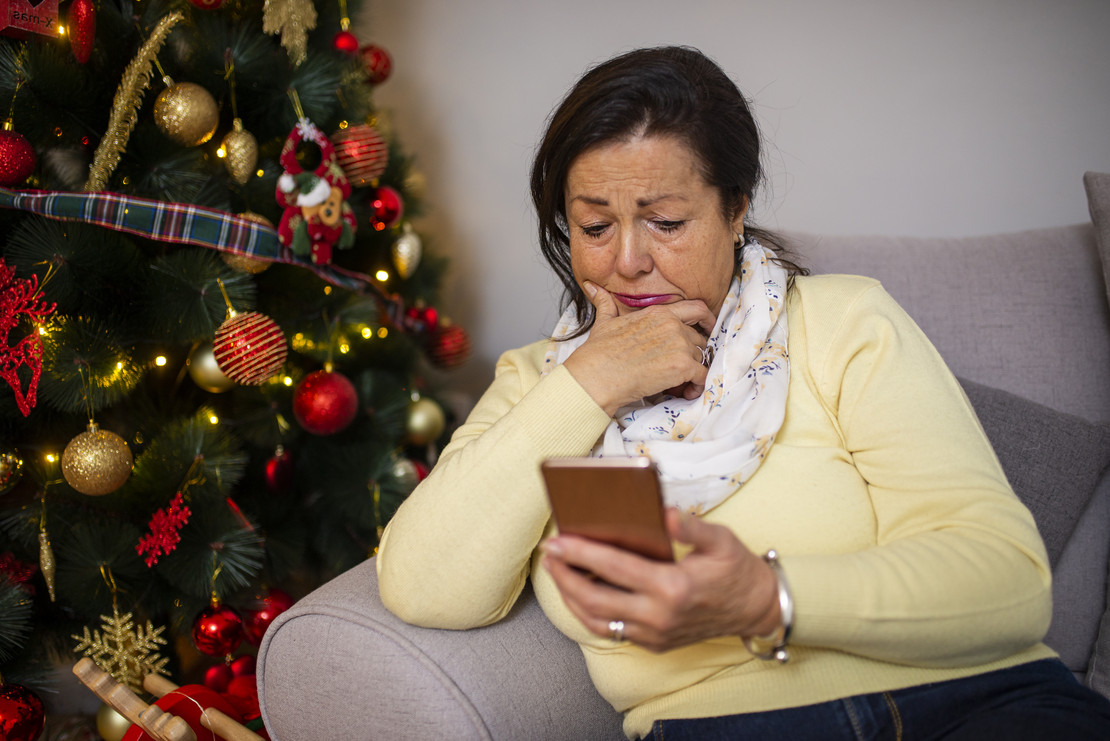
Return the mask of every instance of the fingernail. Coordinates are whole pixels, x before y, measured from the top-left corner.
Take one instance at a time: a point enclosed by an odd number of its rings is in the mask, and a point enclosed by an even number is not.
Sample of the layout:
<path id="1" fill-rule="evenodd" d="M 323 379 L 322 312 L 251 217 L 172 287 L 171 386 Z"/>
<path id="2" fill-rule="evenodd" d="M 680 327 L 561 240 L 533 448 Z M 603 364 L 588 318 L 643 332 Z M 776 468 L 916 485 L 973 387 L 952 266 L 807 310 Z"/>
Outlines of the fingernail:
<path id="1" fill-rule="evenodd" d="M 589 281 L 584 281 L 582 286 L 584 291 L 589 298 L 593 298 L 597 293 L 597 286 Z"/>
<path id="2" fill-rule="evenodd" d="M 555 557 L 562 557 L 564 552 L 561 544 L 557 541 L 549 539 L 542 542 L 540 545 L 541 550 L 547 555 Z"/>

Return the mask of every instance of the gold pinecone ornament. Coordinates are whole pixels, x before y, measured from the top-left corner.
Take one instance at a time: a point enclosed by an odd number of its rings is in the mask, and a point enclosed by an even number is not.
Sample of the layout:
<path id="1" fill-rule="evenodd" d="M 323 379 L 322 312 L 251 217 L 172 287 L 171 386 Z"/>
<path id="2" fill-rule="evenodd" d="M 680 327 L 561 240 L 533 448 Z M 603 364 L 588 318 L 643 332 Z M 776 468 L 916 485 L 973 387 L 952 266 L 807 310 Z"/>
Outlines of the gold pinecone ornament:
<path id="1" fill-rule="evenodd" d="M 226 169 L 236 183 L 243 185 L 248 181 L 255 169 L 258 157 L 258 148 L 257 141 L 253 134 L 245 130 L 241 119 L 237 117 L 233 120 L 233 129 L 225 135 L 221 145 L 225 153 L 224 162 Z"/>

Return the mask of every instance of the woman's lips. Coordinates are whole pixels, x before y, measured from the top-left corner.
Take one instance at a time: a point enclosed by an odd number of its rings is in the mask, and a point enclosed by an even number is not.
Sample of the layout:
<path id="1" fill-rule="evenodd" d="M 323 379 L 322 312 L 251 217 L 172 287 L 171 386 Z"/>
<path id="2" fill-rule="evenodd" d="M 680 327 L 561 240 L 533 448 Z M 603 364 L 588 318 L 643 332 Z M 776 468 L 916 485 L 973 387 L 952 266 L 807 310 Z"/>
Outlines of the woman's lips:
<path id="1" fill-rule="evenodd" d="M 632 308 L 640 308 L 659 304 L 668 303 L 672 297 L 670 294 L 630 294 L 614 293 L 613 296 L 622 303 Z"/>

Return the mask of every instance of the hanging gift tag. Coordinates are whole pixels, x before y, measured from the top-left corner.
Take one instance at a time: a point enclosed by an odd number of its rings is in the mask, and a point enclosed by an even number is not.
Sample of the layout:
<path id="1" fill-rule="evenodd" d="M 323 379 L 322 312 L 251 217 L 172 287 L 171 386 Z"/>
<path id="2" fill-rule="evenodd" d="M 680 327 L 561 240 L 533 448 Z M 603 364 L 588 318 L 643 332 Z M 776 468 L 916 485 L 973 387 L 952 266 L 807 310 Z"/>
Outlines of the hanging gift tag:
<path id="1" fill-rule="evenodd" d="M 12 36 L 18 38 L 24 38 L 29 32 L 49 36 L 58 36 L 58 0 L 0 0 L 0 35 Z"/>

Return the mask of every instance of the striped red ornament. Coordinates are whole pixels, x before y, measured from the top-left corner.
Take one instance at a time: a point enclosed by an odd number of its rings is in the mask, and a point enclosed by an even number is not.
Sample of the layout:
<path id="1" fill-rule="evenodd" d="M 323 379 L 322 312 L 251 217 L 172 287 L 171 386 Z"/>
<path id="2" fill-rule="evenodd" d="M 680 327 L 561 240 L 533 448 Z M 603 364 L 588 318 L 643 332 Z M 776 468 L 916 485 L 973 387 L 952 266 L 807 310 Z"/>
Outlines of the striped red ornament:
<path id="1" fill-rule="evenodd" d="M 388 146 L 385 140 L 375 128 L 368 124 L 350 126 L 335 133 L 331 137 L 334 147 L 336 159 L 346 175 L 351 187 L 362 187 L 371 184 L 383 174 L 388 164 Z"/>
<path id="2" fill-rule="evenodd" d="M 213 354 L 217 364 L 224 375 L 242 385 L 259 385 L 280 371 L 287 357 L 287 346 L 283 332 L 273 320 L 258 312 L 232 312 L 216 331 L 213 346 Z"/>

